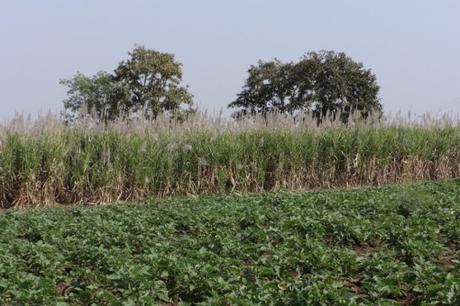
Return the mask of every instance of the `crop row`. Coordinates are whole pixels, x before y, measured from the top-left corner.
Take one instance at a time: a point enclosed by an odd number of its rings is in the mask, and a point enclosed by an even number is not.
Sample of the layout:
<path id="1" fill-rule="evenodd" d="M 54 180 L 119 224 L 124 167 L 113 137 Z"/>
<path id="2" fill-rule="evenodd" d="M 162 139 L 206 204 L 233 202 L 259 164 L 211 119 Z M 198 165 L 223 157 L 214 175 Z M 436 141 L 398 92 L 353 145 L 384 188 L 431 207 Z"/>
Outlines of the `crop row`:
<path id="1" fill-rule="evenodd" d="M 0 130 L 0 207 L 25 207 L 45 205 L 50 203 L 101 202 L 140 200 L 150 196 L 159 196 L 218 193 L 234 191 L 245 192 L 288 190 L 303 190 L 316 187 L 378 185 L 408 181 L 454 178 L 460 176 L 460 129 L 456 126 L 435 127 L 390 125 L 386 126 L 357 125 L 349 127 L 329 127 L 319 131 L 307 126 L 293 128 L 242 128 L 235 130 L 201 128 L 159 131 L 152 128 L 127 132 L 113 128 L 89 129 L 80 127 L 36 128 L 32 131 Z"/>

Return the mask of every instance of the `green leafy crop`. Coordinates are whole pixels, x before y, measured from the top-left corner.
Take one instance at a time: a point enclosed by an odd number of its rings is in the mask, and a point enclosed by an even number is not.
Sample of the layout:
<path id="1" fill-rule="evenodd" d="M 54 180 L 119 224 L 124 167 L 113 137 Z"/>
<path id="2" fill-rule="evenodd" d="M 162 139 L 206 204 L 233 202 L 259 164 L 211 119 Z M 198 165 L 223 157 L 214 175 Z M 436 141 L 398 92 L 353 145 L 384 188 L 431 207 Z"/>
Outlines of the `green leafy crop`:
<path id="1" fill-rule="evenodd" d="M 187 305 L 194 304 L 217 305 L 244 305 L 263 304 L 286 305 L 378 305 L 426 305 L 431 304 L 460 305 L 460 181 L 451 181 L 349 191 L 324 191 L 304 193 L 273 193 L 257 195 L 206 197 L 154 200 L 141 204 L 94 207 L 77 206 L 56 209 L 8 210 L 0 216 L 0 304 L 119 305 Z"/>

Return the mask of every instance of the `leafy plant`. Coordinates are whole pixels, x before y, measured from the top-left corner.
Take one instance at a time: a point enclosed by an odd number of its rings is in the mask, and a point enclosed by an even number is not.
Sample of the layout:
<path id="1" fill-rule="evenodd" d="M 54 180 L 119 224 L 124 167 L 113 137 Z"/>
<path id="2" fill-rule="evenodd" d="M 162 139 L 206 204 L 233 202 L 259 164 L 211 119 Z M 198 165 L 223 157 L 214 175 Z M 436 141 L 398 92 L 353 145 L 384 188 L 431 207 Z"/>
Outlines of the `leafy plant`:
<path id="1" fill-rule="evenodd" d="M 8 210 L 0 216 L 0 304 L 98 304 L 105 305 L 200 304 L 204 305 L 229 304 L 325 305 L 428 304 L 457 305 L 460 301 L 460 205 L 460 185 L 458 180 L 348 191 L 323 191 L 304 193 L 274 193 L 237 196 L 209 196 L 193 198 L 153 199 L 143 204 L 100 207 L 75 206 L 66 208 L 18 210 Z M 423 200 L 410 203 L 410 214 L 404 216 L 400 214 L 401 199 L 417 193 Z"/>

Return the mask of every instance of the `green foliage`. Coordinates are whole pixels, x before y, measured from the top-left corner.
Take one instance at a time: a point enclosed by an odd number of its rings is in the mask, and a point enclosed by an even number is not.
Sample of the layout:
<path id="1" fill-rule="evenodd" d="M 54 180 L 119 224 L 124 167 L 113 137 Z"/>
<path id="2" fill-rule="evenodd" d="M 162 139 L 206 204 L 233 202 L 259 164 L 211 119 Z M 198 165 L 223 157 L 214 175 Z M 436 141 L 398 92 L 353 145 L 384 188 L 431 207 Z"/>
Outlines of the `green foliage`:
<path id="1" fill-rule="evenodd" d="M 288 305 L 410 305 L 459 305 L 460 298 L 460 183 L 452 181 L 349 191 L 292 193 L 151 200 L 142 205 L 121 205 L 91 208 L 81 206 L 69 208 L 20 211 L 11 210 L 0 215 L 0 304 L 53 304 L 144 305 L 163 304 L 242 305 L 265 304 Z M 401 207 L 408 209 L 410 214 L 401 214 Z"/>
<path id="2" fill-rule="evenodd" d="M 146 111 L 155 119 L 161 112 L 176 112 L 181 109 L 182 104 L 192 105 L 192 96 L 185 87 L 180 86 L 182 78 L 182 73 L 181 64 L 177 63 L 173 55 L 146 49 L 142 47 L 136 47 L 130 54 L 131 59 L 121 62 L 115 72 L 115 79 L 124 88 L 126 88 L 126 95 L 129 97 L 130 107 L 133 111 Z"/>
<path id="3" fill-rule="evenodd" d="M 66 120 L 73 121 L 82 115 L 90 113 L 94 117 L 105 121 L 114 119 L 128 113 L 129 108 L 120 97 L 119 89 L 114 81 L 113 76 L 102 71 L 90 78 L 78 72 L 72 79 L 65 80 L 61 80 L 61 84 L 68 87 L 68 98 L 64 100 L 64 107 L 66 111 Z"/>
<path id="4" fill-rule="evenodd" d="M 100 72 L 91 78 L 78 73 L 71 79 L 61 81 L 62 85 L 68 87 L 68 97 L 64 102 L 66 113 L 66 118 L 71 121 L 83 115 L 91 114 L 95 118 L 105 121 L 110 121 L 117 118 L 130 116 L 134 113 L 144 115 L 148 118 L 155 118 L 160 114 L 167 114 L 180 119 L 189 112 L 192 112 L 193 97 L 188 91 L 186 87 L 181 86 L 182 76 L 182 65 L 175 60 L 174 55 L 160 52 L 142 47 L 137 47 L 129 53 L 130 57 L 127 61 L 122 61 L 112 74 Z M 185 105 L 189 109 L 184 109 Z"/>
<path id="5" fill-rule="evenodd" d="M 278 60 L 267 62 L 259 61 L 258 65 L 249 67 L 249 74 L 242 91 L 234 102 L 230 103 L 229 107 L 238 108 L 235 116 L 260 113 L 277 112 L 295 114 L 301 112 L 311 113 L 320 122 L 328 116 L 334 118 L 339 115 L 342 121 L 347 122 L 350 116 L 356 112 L 366 118 L 372 113 L 381 113 L 382 109 L 378 96 L 379 87 L 376 82 L 376 77 L 360 63 L 355 62 L 343 53 L 324 52 L 310 52 L 297 63 L 283 63 Z"/>

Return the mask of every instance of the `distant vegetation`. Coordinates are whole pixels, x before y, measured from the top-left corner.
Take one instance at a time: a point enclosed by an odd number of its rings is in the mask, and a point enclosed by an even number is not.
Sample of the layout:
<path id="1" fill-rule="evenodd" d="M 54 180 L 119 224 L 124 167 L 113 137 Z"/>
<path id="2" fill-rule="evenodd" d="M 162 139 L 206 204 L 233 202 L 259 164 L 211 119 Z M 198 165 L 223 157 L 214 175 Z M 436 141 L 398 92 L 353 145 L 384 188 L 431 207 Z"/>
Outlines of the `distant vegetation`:
<path id="1" fill-rule="evenodd" d="M 344 53 L 340 53 L 321 51 L 323 52 L 310 52 L 297 63 L 283 63 L 278 60 L 266 62 L 260 61 L 257 66 L 253 66 L 248 70 L 249 74 L 242 91 L 234 102 L 230 103 L 229 107 L 239 109 L 234 113 L 235 117 L 258 114 L 264 114 L 272 112 L 292 114 L 307 113 L 317 119 L 318 124 L 328 117 L 339 118 L 346 123 L 350 117 L 356 113 L 365 118 L 372 114 L 377 117 L 383 110 L 378 97 L 379 88 L 375 77 L 370 70 L 364 68 L 362 64 L 354 61 Z"/>
<path id="2" fill-rule="evenodd" d="M 0 217 L 0 301 L 6 305 L 53 305 L 64 302 L 74 305 L 178 305 L 184 304 L 219 305 L 252 305 L 256 304 L 309 305 L 460 305 L 460 195 L 459 181 L 352 191 L 293 193 L 159 200 L 153 200 L 144 205 L 17 211 L 8 211 Z"/>
<path id="3" fill-rule="evenodd" d="M 371 123 L 350 121 L 345 126 L 340 119 L 317 126 L 316 120 L 310 117 L 295 121 L 289 115 L 280 115 L 236 121 L 197 114 L 180 123 L 171 121 L 166 117 L 159 117 L 155 120 L 120 121 L 107 125 L 92 120 L 68 126 L 52 116 L 33 122 L 18 119 L 0 128 L 0 207 L 25 207 L 46 205 L 51 203 L 102 202 L 143 199 L 150 196 L 163 196 L 231 192 L 251 192 L 285 190 L 302 190 L 317 187 L 377 185 L 406 181 L 450 178 L 460 176 L 460 125 L 447 119 L 415 123 L 388 120 Z"/>
<path id="4" fill-rule="evenodd" d="M 122 61 L 112 74 L 102 71 L 90 78 L 78 72 L 73 78 L 61 81 L 68 89 L 68 96 L 64 103 L 66 121 L 72 121 L 84 118 L 89 115 L 93 118 L 105 122 L 117 119 L 131 117 L 133 114 L 148 118 L 156 118 L 159 114 L 168 115 L 176 119 L 181 119 L 188 113 L 193 111 L 193 98 L 186 87 L 181 85 L 182 77 L 182 69 L 181 64 L 175 61 L 174 55 L 160 52 L 142 47 L 137 47 L 129 53 L 130 59 Z"/>
<path id="5" fill-rule="evenodd" d="M 360 63 L 354 61 L 344 53 L 337 53 L 332 51 L 308 52 L 298 63 L 283 63 L 277 60 L 267 62 L 259 61 L 258 66 L 250 66 L 248 77 L 236 100 L 229 104 L 229 108 L 235 108 L 234 117 L 238 118 L 260 114 L 281 113 L 293 116 L 308 114 L 316 119 L 319 125 L 325 118 L 334 120 L 337 116 L 345 123 L 350 117 L 358 113 L 363 119 L 371 115 L 378 117 L 383 111 L 378 97 L 379 87 L 374 74 Z M 71 122 L 88 116 L 106 122 L 122 118 L 127 119 L 133 116 L 137 117 L 154 118 L 161 115 L 181 120 L 194 111 L 192 94 L 182 84 L 182 65 L 175 60 L 174 55 L 160 52 L 142 47 L 136 47 L 129 53 L 130 59 L 121 62 L 112 74 L 102 71 L 91 77 L 78 73 L 72 78 L 60 81 L 68 88 L 68 96 L 64 103 L 66 121 Z"/>

